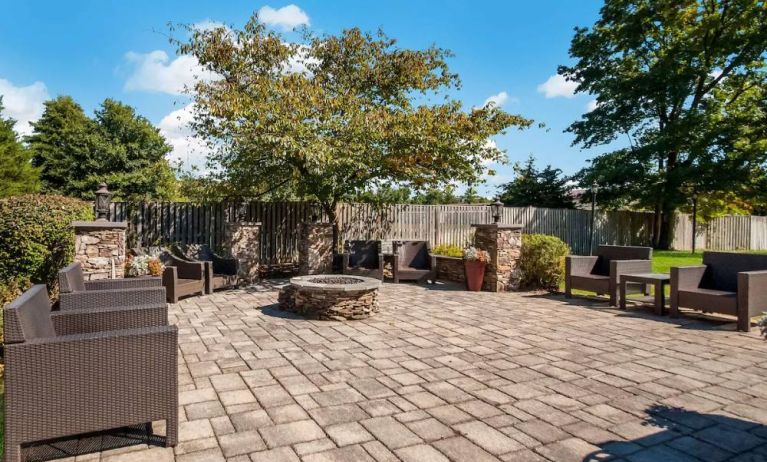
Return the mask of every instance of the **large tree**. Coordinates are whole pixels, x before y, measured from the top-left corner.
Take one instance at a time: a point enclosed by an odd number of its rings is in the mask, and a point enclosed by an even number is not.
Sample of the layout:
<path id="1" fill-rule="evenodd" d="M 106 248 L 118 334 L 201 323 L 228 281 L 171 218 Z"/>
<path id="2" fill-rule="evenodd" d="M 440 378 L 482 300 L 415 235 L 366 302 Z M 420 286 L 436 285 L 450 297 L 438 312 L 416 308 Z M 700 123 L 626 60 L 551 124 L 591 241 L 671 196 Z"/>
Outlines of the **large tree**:
<path id="1" fill-rule="evenodd" d="M 687 201 L 692 191 L 707 194 L 728 191 L 749 180 L 750 175 L 764 163 L 767 150 L 767 91 L 765 65 L 767 46 L 767 8 L 763 0 L 606 0 L 598 21 L 590 28 L 577 28 L 569 53 L 577 60 L 574 65 L 560 67 L 559 74 L 578 83 L 578 91 L 595 95 L 597 102 L 596 108 L 571 125 L 568 130 L 575 134 L 575 143 L 589 149 L 621 139 L 627 146 L 596 157 L 580 177 L 586 185 L 596 181 L 602 186 L 599 196 L 603 205 L 639 207 L 654 210 L 656 218 L 654 244 L 667 249 L 672 241 L 673 213 Z"/>
<path id="2" fill-rule="evenodd" d="M 450 53 L 435 46 L 424 50 L 403 49 L 382 33 L 371 35 L 356 29 L 345 30 L 336 36 L 316 36 L 306 31 L 301 44 L 287 42 L 278 34 L 268 30 L 254 15 L 242 30 L 190 28 L 191 39 L 179 45 L 179 52 L 195 56 L 204 67 L 220 78 L 201 80 L 194 87 L 195 116 L 193 127 L 198 135 L 208 140 L 215 152 L 210 156 L 210 167 L 231 190 L 242 196 L 258 196 L 269 190 L 286 189 L 300 197 L 317 200 L 332 220 L 339 200 L 390 182 L 408 186 L 414 190 L 443 186 L 450 182 L 475 182 L 484 170 L 484 163 L 501 159 L 504 154 L 486 140 L 510 127 L 526 127 L 531 122 L 519 116 L 511 115 L 492 105 L 466 111 L 459 102 L 448 98 L 448 92 L 460 86 L 458 76 L 450 72 L 446 60 Z"/>
<path id="3" fill-rule="evenodd" d="M 36 192 L 39 188 L 39 173 L 31 163 L 31 153 L 20 141 L 14 129 L 16 121 L 11 118 L 4 118 L 0 116 L 0 198 Z M 0 94 L 0 115 L 4 108 L 2 98 Z"/>
<path id="4" fill-rule="evenodd" d="M 570 194 L 572 187 L 569 178 L 564 175 L 561 170 L 548 165 L 540 171 L 535 165 L 535 158 L 530 156 L 525 163 L 516 162 L 513 168 L 515 176 L 512 180 L 500 187 L 500 199 L 506 206 L 525 207 L 530 206 L 548 208 L 574 208 L 574 203 Z"/>
<path id="5" fill-rule="evenodd" d="M 45 109 L 41 118 L 33 124 L 34 132 L 27 140 L 34 155 L 33 163 L 40 168 L 44 191 L 89 199 L 93 198 L 93 191 L 100 182 L 105 181 L 118 199 L 141 200 L 171 199 L 176 196 L 176 183 L 174 174 L 165 156 L 172 149 L 159 132 L 147 119 L 135 113 L 134 108 L 110 99 L 105 100 L 96 111 L 94 118 L 89 118 L 80 106 L 70 96 L 61 96 L 45 103 Z"/>

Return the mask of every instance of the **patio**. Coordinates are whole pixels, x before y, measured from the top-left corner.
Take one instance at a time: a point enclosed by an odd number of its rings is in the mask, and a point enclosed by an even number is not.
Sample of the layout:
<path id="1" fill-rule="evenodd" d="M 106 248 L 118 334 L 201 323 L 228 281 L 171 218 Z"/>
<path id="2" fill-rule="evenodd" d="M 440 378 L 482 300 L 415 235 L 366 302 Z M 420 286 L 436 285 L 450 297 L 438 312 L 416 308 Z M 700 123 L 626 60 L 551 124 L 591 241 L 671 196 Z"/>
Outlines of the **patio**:
<path id="1" fill-rule="evenodd" d="M 276 309 L 277 289 L 270 285 L 189 298 L 171 306 L 170 321 L 179 326 L 180 368 L 180 416 L 179 445 L 174 449 L 145 444 L 106 450 L 98 456 L 80 456 L 76 460 L 127 461 L 307 461 L 563 461 L 601 461 L 609 456 L 628 461 L 767 460 L 767 343 L 755 333 L 735 333 L 733 321 L 725 324 L 688 316 L 678 320 L 653 316 L 648 309 L 614 310 L 592 300 L 545 295 L 456 291 L 449 285 L 426 286 L 385 284 L 380 293 L 381 312 L 368 320 L 342 322 L 308 321 Z"/>

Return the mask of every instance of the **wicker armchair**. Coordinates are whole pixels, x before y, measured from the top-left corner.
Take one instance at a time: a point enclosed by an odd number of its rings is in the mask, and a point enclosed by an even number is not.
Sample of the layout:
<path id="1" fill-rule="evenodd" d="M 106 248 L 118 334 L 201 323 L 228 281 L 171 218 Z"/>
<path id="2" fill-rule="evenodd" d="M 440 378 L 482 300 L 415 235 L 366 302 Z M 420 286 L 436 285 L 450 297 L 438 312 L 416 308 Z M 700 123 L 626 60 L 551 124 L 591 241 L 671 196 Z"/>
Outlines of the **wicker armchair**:
<path id="1" fill-rule="evenodd" d="M 239 265 L 237 259 L 218 255 L 208 246 L 204 244 L 174 244 L 170 248 L 174 255 L 187 261 L 194 262 L 202 262 L 205 266 L 205 292 L 209 294 L 218 289 L 236 287 L 238 282 L 238 275 Z"/>
<path id="2" fill-rule="evenodd" d="M 83 313 L 65 311 L 51 312 L 45 285 L 36 285 L 4 308 L 5 360 L 5 462 L 18 462 L 22 460 L 21 445 L 29 443 L 165 420 L 167 424 L 166 445 L 175 447 L 178 433 L 177 346 L 177 330 L 175 326 L 136 327 L 134 322 L 119 326 L 120 321 L 129 321 L 135 313 L 131 308 L 127 316 L 118 316 L 100 327 L 110 327 L 108 331 L 93 331 L 98 325 L 82 323 Z M 101 316 L 100 310 L 87 315 Z"/>
<path id="3" fill-rule="evenodd" d="M 384 257 L 380 250 L 380 241 L 368 240 L 351 240 L 345 242 L 343 256 L 343 261 L 342 270 L 343 274 L 348 274 L 383 279 L 384 271 Z"/>
<path id="4" fill-rule="evenodd" d="M 436 280 L 436 257 L 431 254 L 431 248 L 429 242 L 425 241 L 400 241 L 394 243 L 394 253 L 393 272 L 394 282 L 397 283 L 404 280 L 411 280 L 419 282 L 428 281 L 432 283 Z"/>
<path id="5" fill-rule="evenodd" d="M 82 269 L 80 263 L 72 263 L 58 272 L 60 295 L 59 309 L 64 310 L 93 309 L 120 306 L 134 306 L 141 307 L 164 306 L 166 295 L 160 278 L 144 278 L 110 279 L 85 282 Z"/>
<path id="6" fill-rule="evenodd" d="M 680 306 L 708 312 L 727 314 L 737 316 L 737 330 L 748 332 L 750 328 L 750 319 L 767 311 L 767 255 L 720 252 L 703 252 L 703 265 L 697 266 L 671 268 L 671 294 L 670 301 L 672 317 L 678 317 Z"/>
<path id="7" fill-rule="evenodd" d="M 617 306 L 620 274 L 647 273 L 652 272 L 652 248 L 645 247 L 601 245 L 597 249 L 595 256 L 567 256 L 565 262 L 565 294 L 569 299 L 572 295 L 572 289 L 577 289 L 596 292 L 598 295 L 609 294 L 609 302 L 611 306 Z M 627 283 L 627 293 L 640 292 L 648 294 L 647 285 L 635 283 Z"/>

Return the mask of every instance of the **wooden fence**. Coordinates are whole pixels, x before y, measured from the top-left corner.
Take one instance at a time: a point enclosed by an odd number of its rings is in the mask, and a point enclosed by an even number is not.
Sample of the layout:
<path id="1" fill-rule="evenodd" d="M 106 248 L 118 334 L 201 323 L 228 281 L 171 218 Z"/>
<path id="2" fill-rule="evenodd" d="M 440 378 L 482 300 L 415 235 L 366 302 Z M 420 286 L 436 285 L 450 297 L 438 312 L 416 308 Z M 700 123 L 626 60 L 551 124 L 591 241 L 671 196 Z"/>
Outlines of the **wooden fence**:
<path id="1" fill-rule="evenodd" d="M 303 202 L 254 202 L 243 205 L 226 203 L 193 204 L 187 203 L 112 203 L 112 220 L 128 221 L 128 242 L 130 246 L 145 246 L 166 242 L 204 243 L 218 249 L 223 245 L 225 222 L 241 220 L 262 222 L 261 255 L 262 261 L 272 264 L 296 262 L 298 252 L 299 224 L 310 219 L 313 207 Z M 396 205 L 380 208 L 365 204 L 339 204 L 337 214 L 341 239 L 410 239 L 429 240 L 435 245 L 443 244 L 468 245 L 472 240 L 472 224 L 491 223 L 492 219 L 489 207 L 473 205 Z M 539 233 L 557 236 L 567 243 L 575 254 L 588 253 L 591 213 L 585 210 L 504 207 L 501 224 L 522 224 L 526 233 Z M 699 226 L 697 249 L 767 249 L 767 217 L 723 217 Z M 653 217 L 651 213 L 616 211 L 605 212 L 597 211 L 594 232 L 594 244 L 651 245 Z M 673 246 L 678 249 L 690 249 L 692 229 L 689 217 L 681 214 L 677 219 Z"/>

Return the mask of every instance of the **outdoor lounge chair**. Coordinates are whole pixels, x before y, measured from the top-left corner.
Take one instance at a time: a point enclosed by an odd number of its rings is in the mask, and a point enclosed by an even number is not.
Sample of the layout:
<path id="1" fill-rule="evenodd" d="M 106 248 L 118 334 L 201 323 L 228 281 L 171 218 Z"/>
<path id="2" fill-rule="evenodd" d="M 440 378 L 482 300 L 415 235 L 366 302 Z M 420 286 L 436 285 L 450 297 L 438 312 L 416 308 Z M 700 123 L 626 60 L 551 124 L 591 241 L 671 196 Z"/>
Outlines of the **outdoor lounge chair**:
<path id="1" fill-rule="evenodd" d="M 199 245 L 197 244 L 186 245 L 182 244 L 175 244 L 170 247 L 175 256 L 191 262 L 202 262 L 205 266 L 205 292 L 209 294 L 218 289 L 236 287 L 238 282 L 238 263 L 237 259 L 229 257 L 224 257 L 217 254 L 208 246 L 204 244 Z"/>
<path id="2" fill-rule="evenodd" d="M 166 302 L 166 294 L 160 278 L 135 278 L 105 279 L 85 282 L 80 262 L 74 262 L 58 272 L 60 296 L 59 309 L 63 310 L 123 306 L 135 306 L 144 307 L 160 305 L 164 307 Z"/>
<path id="3" fill-rule="evenodd" d="M 393 275 L 395 283 L 404 280 L 411 280 L 420 282 L 427 281 L 433 282 L 436 278 L 436 257 L 432 255 L 430 246 L 427 241 L 400 241 L 394 243 L 394 252 Z"/>
<path id="4" fill-rule="evenodd" d="M 684 307 L 707 312 L 727 314 L 737 316 L 737 329 L 746 332 L 750 331 L 750 319 L 767 310 L 767 255 L 720 252 L 703 252 L 703 266 L 671 267 L 671 314 L 674 318 L 679 315 L 679 308 Z"/>
<path id="5" fill-rule="evenodd" d="M 90 324 L 82 325 L 83 315 L 76 311 L 51 311 L 45 285 L 35 285 L 4 308 L 5 363 L 5 462 L 18 462 L 22 461 L 21 446 L 25 444 L 142 424 L 163 420 L 167 422 L 165 444 L 169 446 L 176 446 L 178 428 L 177 347 L 177 327 L 168 325 L 135 328 L 131 325 L 108 324 L 109 330 L 93 332 Z M 127 316 L 114 318 L 125 321 L 131 318 Z M 100 316 L 98 309 L 89 316 Z"/>
<path id="6" fill-rule="evenodd" d="M 383 279 L 384 259 L 383 255 L 380 251 L 380 241 L 370 240 L 350 240 L 345 242 L 343 256 L 343 263 L 342 270 L 343 274 L 348 274 L 369 277 L 379 279 Z"/>
<path id="7" fill-rule="evenodd" d="M 572 296 L 572 290 L 576 289 L 595 292 L 599 295 L 609 294 L 609 302 L 611 306 L 617 306 L 620 277 L 621 274 L 642 273 L 652 273 L 652 248 L 648 247 L 626 246 L 600 245 L 597 249 L 594 256 L 567 256 L 565 262 L 565 294 L 568 299 Z M 627 293 L 641 292 L 647 294 L 647 285 L 635 283 L 627 283 Z"/>
<path id="8" fill-rule="evenodd" d="M 166 290 L 166 298 L 169 303 L 176 303 L 180 297 L 197 294 L 205 294 L 205 272 L 204 263 L 200 262 L 190 262 L 174 256 L 170 250 L 162 247 L 149 248 L 152 255 L 156 254 L 165 267 L 162 277 L 162 284 Z M 145 255 L 144 249 L 139 248 L 135 248 L 130 251 L 135 255 Z"/>

